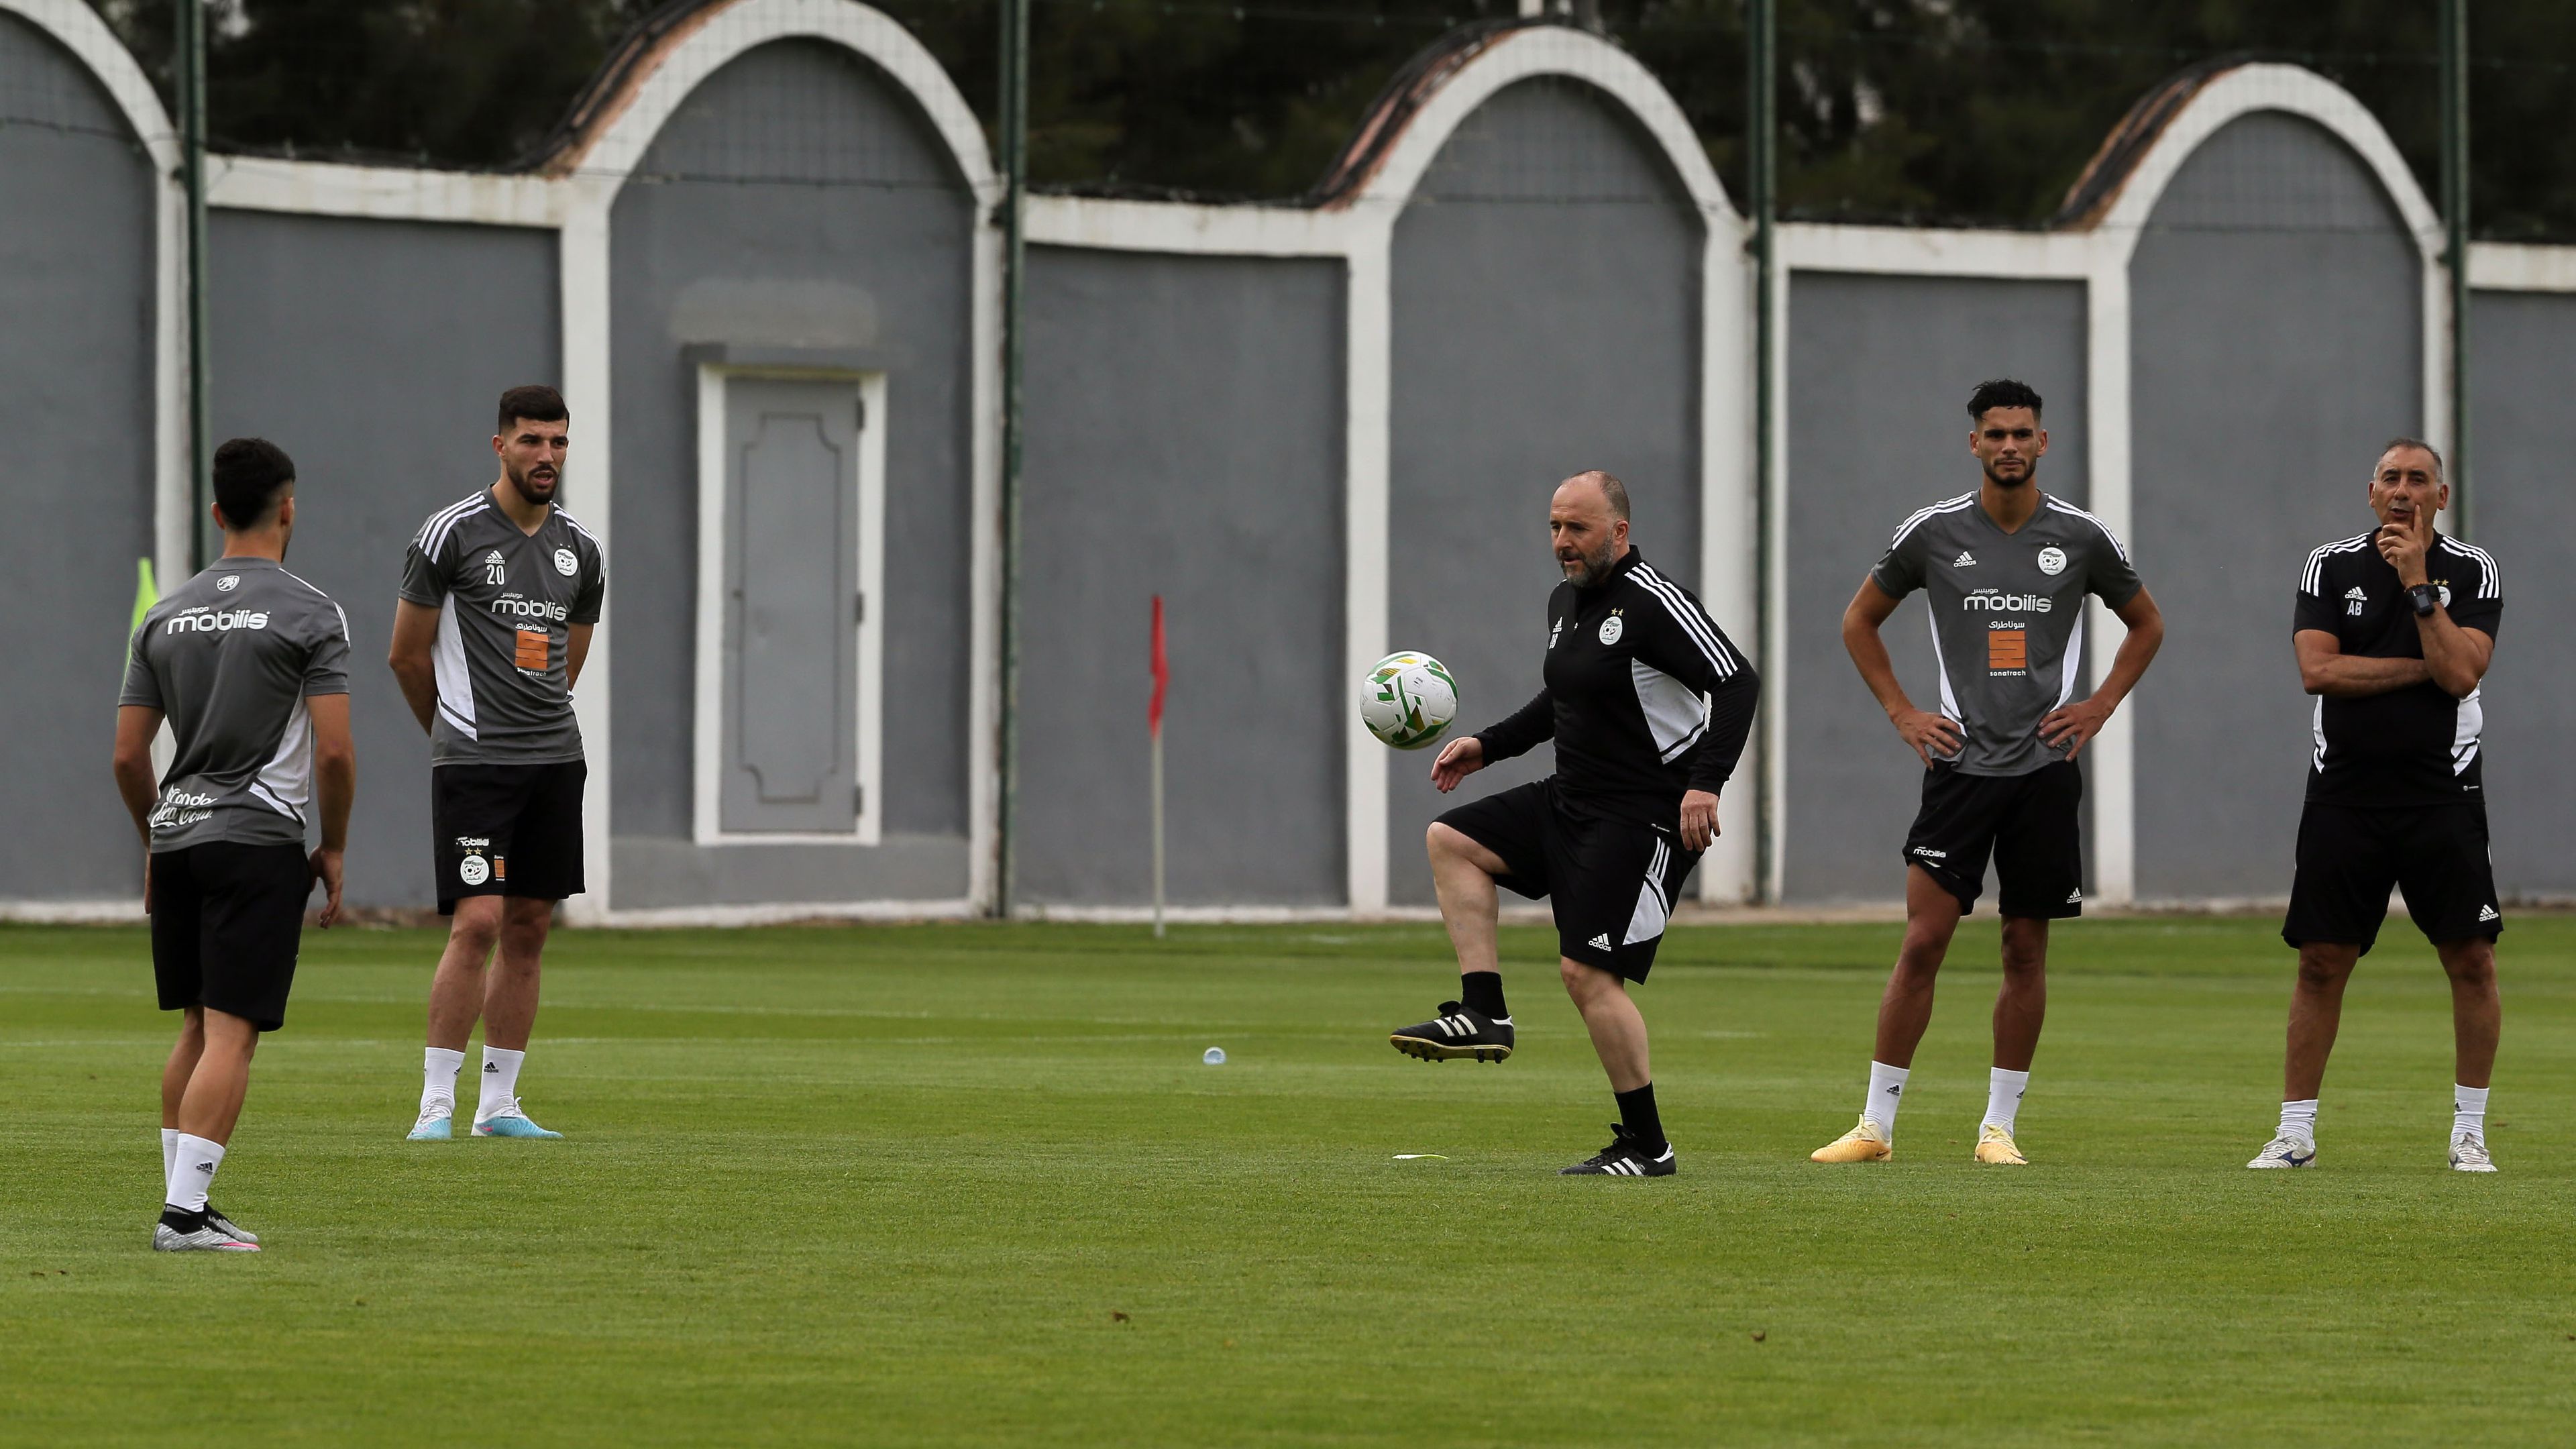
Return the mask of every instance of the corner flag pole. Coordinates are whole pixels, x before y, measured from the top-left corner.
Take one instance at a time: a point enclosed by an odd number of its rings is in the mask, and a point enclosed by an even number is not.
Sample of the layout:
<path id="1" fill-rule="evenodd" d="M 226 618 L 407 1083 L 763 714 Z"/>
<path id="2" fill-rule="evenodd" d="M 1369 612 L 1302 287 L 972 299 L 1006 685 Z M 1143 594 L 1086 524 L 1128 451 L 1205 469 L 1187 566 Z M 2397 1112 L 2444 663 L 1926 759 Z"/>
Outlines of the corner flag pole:
<path id="1" fill-rule="evenodd" d="M 1163 755 L 1161 730 L 1168 676 L 1163 604 L 1160 594 L 1153 596 L 1151 623 L 1151 665 L 1152 687 L 1149 706 L 1151 836 L 1153 909 L 1153 935 L 1157 940 L 1164 937 L 1165 877 L 1165 845 Z"/>

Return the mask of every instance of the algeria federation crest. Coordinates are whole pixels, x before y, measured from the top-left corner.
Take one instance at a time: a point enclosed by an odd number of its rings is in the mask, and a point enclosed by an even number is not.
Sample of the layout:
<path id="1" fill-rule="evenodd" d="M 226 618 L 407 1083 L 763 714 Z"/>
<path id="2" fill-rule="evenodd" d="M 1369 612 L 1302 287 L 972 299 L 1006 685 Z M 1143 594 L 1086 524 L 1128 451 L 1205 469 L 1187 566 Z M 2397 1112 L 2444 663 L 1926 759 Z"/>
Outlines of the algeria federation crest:
<path id="1" fill-rule="evenodd" d="M 1598 637 L 1601 645 L 1615 645 L 1624 633 L 1624 621 L 1620 615 L 1614 613 L 1602 622 L 1598 630 Z"/>
<path id="2" fill-rule="evenodd" d="M 489 862 L 481 854 L 468 854 L 462 860 L 459 867 L 459 877 L 467 886 L 480 886 L 490 879 L 491 872 Z"/>
<path id="3" fill-rule="evenodd" d="M 2036 563 L 2043 574 L 2053 577 L 2063 572 L 2068 563 L 2068 557 L 2062 549 L 2051 544 L 2038 552 Z"/>
<path id="4" fill-rule="evenodd" d="M 577 573 L 579 565 L 577 555 L 570 548 L 559 548 L 554 551 L 552 561 L 557 572 L 562 576 L 571 577 Z"/>

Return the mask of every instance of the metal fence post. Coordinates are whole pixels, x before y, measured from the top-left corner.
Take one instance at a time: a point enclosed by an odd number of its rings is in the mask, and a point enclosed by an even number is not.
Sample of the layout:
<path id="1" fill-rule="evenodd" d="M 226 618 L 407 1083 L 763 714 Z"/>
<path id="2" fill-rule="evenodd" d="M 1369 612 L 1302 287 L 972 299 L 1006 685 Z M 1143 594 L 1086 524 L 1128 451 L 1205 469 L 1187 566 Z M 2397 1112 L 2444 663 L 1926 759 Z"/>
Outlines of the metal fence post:
<path id="1" fill-rule="evenodd" d="M 2464 539 L 2472 538 L 2471 427 L 2469 228 L 2470 186 L 2468 166 L 2469 141 L 2467 0 L 2442 0 L 2440 8 L 2441 206 L 2446 232 L 2445 263 L 2450 301 L 2448 375 L 2452 431 L 2449 465 L 2452 532 Z"/>
<path id="2" fill-rule="evenodd" d="M 1755 268 L 1754 324 L 1754 481 L 1757 503 L 1757 637 L 1762 673 L 1770 679 L 1779 677 L 1771 651 L 1774 580 L 1779 561 L 1775 556 L 1772 477 L 1778 456 L 1773 424 L 1777 380 L 1774 374 L 1776 157 L 1775 0 L 1746 0 L 1748 197 Z M 1771 903 L 1775 863 L 1773 765 L 1766 752 L 1756 778 L 1755 899 Z M 1768 702 L 1771 710 L 1780 708 L 1777 698 Z"/>
<path id="3" fill-rule="evenodd" d="M 206 49 L 204 0 L 175 0 L 173 79 L 179 111 L 182 178 L 186 207 L 185 276 L 188 384 L 191 566 L 201 569 L 218 555 L 209 508 L 211 437 L 209 402 L 210 369 L 207 330 L 207 209 L 205 179 L 206 129 Z"/>
<path id="4" fill-rule="evenodd" d="M 1016 907 L 1020 634 L 1021 500 L 1023 437 L 1024 280 L 1029 0 L 1002 0 L 1000 137 L 1005 186 L 1002 320 L 1000 666 L 999 814 L 995 912 L 1006 920 Z"/>

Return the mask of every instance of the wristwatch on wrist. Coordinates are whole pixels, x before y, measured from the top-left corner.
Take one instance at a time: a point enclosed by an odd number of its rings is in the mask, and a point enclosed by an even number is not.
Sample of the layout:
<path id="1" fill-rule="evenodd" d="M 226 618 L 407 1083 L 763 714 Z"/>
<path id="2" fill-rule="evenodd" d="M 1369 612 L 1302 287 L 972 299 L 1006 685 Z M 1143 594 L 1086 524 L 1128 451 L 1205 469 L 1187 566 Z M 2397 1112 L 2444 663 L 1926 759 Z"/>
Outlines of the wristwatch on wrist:
<path id="1" fill-rule="evenodd" d="M 2440 589 L 2430 582 L 2413 586 L 2408 590 L 2414 613 L 2419 617 L 2430 617 L 2441 605 Z"/>

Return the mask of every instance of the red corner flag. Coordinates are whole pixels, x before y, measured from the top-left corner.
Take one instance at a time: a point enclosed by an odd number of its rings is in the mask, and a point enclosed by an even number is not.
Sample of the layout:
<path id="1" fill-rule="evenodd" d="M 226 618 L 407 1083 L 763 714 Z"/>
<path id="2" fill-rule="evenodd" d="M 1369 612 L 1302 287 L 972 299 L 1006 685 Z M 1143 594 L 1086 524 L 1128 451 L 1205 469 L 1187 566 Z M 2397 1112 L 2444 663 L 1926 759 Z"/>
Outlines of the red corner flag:
<path id="1" fill-rule="evenodd" d="M 1152 598 L 1151 653 L 1151 670 L 1153 685 L 1149 708 L 1149 733 L 1158 737 L 1163 715 L 1165 695 L 1168 681 L 1168 665 L 1166 653 L 1163 602 L 1159 594 Z"/>

